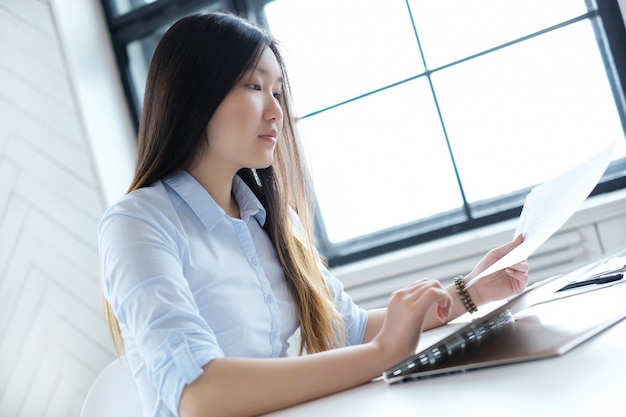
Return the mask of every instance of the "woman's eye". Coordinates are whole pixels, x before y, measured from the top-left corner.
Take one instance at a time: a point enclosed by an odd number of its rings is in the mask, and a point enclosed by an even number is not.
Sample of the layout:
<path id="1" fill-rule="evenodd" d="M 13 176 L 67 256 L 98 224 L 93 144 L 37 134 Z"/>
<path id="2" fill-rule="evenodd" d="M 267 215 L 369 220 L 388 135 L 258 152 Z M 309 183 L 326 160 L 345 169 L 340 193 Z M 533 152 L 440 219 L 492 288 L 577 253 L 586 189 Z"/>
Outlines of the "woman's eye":
<path id="1" fill-rule="evenodd" d="M 280 100 L 282 98 L 283 94 L 279 92 L 280 93 L 274 93 L 273 95 L 275 99 Z"/>
<path id="2" fill-rule="evenodd" d="M 248 87 L 252 89 L 257 91 L 261 91 L 261 86 L 257 84 L 248 84 Z"/>

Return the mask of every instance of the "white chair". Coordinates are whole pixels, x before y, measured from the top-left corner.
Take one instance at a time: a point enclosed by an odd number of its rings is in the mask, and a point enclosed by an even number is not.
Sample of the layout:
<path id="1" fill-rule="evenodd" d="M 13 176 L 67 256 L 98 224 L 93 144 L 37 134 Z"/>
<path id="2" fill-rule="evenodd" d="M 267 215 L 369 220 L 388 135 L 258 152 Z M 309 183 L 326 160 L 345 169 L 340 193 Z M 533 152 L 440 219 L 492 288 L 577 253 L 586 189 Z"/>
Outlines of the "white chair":
<path id="1" fill-rule="evenodd" d="M 120 356 L 108 365 L 105 368 L 98 376 L 90 388 L 86 398 L 81 412 L 80 417 L 141 417 L 142 413 L 141 405 L 138 392 L 130 369 L 125 357 Z"/>

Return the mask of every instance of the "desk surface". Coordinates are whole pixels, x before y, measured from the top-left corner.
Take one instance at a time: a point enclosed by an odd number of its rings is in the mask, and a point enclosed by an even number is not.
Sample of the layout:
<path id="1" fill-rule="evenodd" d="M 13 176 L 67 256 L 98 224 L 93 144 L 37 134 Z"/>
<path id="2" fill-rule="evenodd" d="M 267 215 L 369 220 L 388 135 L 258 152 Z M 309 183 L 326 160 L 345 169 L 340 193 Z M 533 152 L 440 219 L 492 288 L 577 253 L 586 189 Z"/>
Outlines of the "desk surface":
<path id="1" fill-rule="evenodd" d="M 355 416 L 359 417 L 380 416 L 406 417 L 411 416 L 552 416 L 557 415 L 578 416 L 590 416 L 600 413 L 607 416 L 626 415 L 626 407 L 623 399 L 626 394 L 626 320 L 623 320 L 561 356 L 513 364 L 423 380 L 391 385 L 379 380 L 336 394 L 270 414 L 271 417 Z"/>

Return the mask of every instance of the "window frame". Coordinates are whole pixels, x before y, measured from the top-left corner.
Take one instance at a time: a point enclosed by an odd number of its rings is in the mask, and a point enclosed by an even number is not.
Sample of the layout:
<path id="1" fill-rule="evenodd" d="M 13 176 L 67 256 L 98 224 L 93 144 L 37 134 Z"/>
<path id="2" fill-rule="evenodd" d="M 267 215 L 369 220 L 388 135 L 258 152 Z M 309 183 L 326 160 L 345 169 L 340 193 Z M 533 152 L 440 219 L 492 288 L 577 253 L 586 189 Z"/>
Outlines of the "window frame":
<path id="1" fill-rule="evenodd" d="M 315 218 L 316 239 L 318 248 L 331 267 L 348 264 L 353 262 L 513 219 L 519 216 L 526 194 L 530 191 L 530 187 L 505 197 L 497 198 L 482 204 L 484 215 L 477 216 L 472 213 L 481 213 L 481 207 L 474 204 L 471 208 L 464 195 L 462 209 L 418 221 L 339 243 L 329 243 L 321 214 L 318 209 Z M 158 0 L 119 16 L 115 16 L 110 0 L 101 0 L 106 19 L 127 104 L 135 130 L 138 126 L 140 100 L 135 93 L 126 47 L 129 43 L 154 33 L 176 17 L 193 12 L 212 3 L 221 3 L 224 10 L 243 16 L 264 27 L 268 27 L 263 10 L 264 6 L 273 0 Z M 594 24 L 594 30 L 598 40 L 606 45 L 601 49 L 605 67 L 612 70 L 608 77 L 618 111 L 622 128 L 626 133 L 626 49 L 620 46 L 626 44 L 626 26 L 618 0 L 585 0 L 587 4 L 594 5 L 598 10 L 587 13 L 587 18 L 598 16 L 605 30 Z M 626 159 L 613 162 L 591 194 L 592 196 L 626 188 Z"/>

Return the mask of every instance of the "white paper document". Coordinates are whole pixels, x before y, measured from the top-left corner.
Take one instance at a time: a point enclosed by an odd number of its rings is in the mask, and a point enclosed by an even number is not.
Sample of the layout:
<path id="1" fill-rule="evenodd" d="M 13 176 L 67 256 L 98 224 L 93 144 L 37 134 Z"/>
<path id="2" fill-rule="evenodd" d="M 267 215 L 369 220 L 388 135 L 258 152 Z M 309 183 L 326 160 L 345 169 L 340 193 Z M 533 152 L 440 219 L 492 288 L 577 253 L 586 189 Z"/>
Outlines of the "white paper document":
<path id="1" fill-rule="evenodd" d="M 476 277 L 474 279 L 487 275 L 515 264 L 526 259 L 563 225 L 570 218 L 589 195 L 606 170 L 610 162 L 614 143 L 584 162 L 550 180 L 543 183 L 533 188 L 526 198 L 516 229 L 515 236 L 521 233 L 525 236 L 525 241 Z"/>

